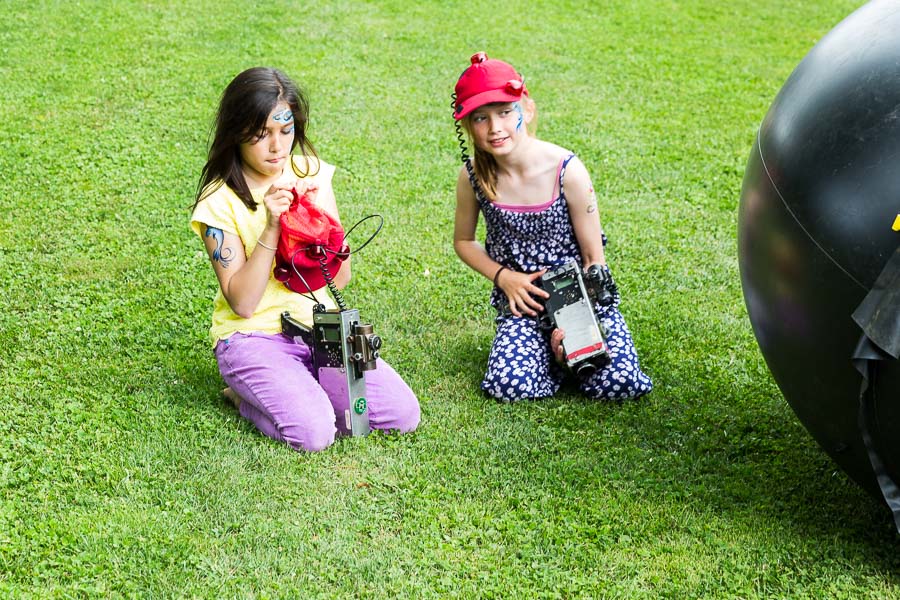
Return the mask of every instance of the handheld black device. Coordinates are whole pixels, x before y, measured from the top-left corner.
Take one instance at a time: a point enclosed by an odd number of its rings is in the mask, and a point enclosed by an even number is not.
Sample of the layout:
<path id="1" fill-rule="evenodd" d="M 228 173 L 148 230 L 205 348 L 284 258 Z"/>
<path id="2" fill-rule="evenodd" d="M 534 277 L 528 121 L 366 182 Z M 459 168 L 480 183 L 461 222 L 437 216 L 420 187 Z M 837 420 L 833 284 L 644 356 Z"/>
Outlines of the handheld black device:
<path id="1" fill-rule="evenodd" d="M 545 301 L 545 310 L 540 319 L 541 326 L 545 329 L 559 328 L 565 331 L 565 337 L 562 343 L 566 365 L 580 376 L 586 377 L 610 363 L 609 351 L 606 341 L 607 331 L 601 320 L 597 318 L 594 308 L 594 303 L 609 304 L 612 300 L 610 277 L 593 264 L 584 275 L 576 262 L 572 261 L 546 271 L 538 281 L 542 289 L 551 295 Z"/>
<path id="2" fill-rule="evenodd" d="M 363 436 L 370 433 L 368 406 L 364 373 L 375 369 L 383 342 L 381 337 L 375 334 L 372 325 L 361 321 L 358 309 L 348 308 L 326 265 L 325 256 L 326 249 L 317 246 L 303 249 L 319 257 L 319 265 L 328 289 L 335 300 L 338 309 L 328 309 L 316 299 L 310 287 L 292 263 L 293 272 L 307 287 L 309 296 L 316 304 L 313 310 L 313 327 L 308 326 L 294 318 L 286 311 L 281 314 L 282 330 L 284 334 L 307 345 L 312 350 L 313 373 L 328 395 L 336 414 L 336 425 L 340 433 L 348 433 L 353 436 Z M 370 242 L 381 229 L 383 219 L 374 234 L 354 252 L 359 250 Z M 351 233 L 361 221 L 346 233 Z"/>
<path id="3" fill-rule="evenodd" d="M 382 345 L 382 339 L 375 334 L 371 324 L 361 323 L 358 309 L 326 310 L 319 304 L 313 315 L 313 328 L 308 327 L 295 319 L 287 311 L 281 314 L 283 333 L 308 345 L 312 351 L 313 373 L 328 394 L 338 418 L 338 429 L 354 436 L 367 435 L 370 431 L 364 372 L 375 369 Z M 343 414 L 343 424 L 340 418 Z"/>

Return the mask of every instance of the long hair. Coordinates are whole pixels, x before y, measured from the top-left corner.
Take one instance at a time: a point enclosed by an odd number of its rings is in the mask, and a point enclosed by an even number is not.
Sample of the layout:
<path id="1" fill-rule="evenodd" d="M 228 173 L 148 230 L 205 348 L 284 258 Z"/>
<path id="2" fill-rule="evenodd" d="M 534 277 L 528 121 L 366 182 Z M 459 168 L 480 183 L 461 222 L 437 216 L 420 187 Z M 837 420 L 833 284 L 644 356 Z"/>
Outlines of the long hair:
<path id="1" fill-rule="evenodd" d="M 497 183 L 497 163 L 493 155 L 480 149 L 473 142 L 473 167 L 476 180 L 485 196 L 491 202 L 495 202 L 497 195 L 496 189 Z M 524 94 L 520 102 L 528 102 L 534 115 L 531 121 L 526 127 L 526 131 L 533 137 L 536 131 L 537 123 L 537 110 L 532 98 Z M 472 115 L 468 114 L 462 120 L 462 124 L 468 135 L 470 144 L 473 140 L 471 119 Z"/>
<path id="2" fill-rule="evenodd" d="M 302 155 L 317 157 L 314 147 L 306 137 L 309 109 L 309 104 L 304 94 L 294 82 L 277 68 L 255 67 L 246 70 L 237 75 L 223 91 L 215 121 L 207 161 L 201 172 L 194 207 L 203 199 L 224 185 L 232 189 L 235 193 L 251 211 L 255 211 L 258 204 L 252 197 L 249 187 L 243 175 L 240 145 L 250 141 L 264 130 L 270 113 L 279 102 L 287 102 L 294 116 L 294 139 L 290 152 L 299 147 Z M 318 161 L 306 161 L 307 172 L 300 172 L 294 162 L 290 160 L 292 169 L 300 178 L 309 175 L 310 163 L 318 165 Z"/>

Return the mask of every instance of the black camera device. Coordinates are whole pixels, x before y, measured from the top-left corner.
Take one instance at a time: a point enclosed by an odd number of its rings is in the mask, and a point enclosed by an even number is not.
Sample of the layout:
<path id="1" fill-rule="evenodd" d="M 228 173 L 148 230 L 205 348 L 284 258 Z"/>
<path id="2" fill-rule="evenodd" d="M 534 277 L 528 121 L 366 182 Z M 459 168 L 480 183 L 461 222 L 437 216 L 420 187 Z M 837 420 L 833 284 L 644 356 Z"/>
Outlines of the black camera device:
<path id="1" fill-rule="evenodd" d="M 382 339 L 374 333 L 372 324 L 361 323 L 358 309 L 327 310 L 320 304 L 313 310 L 313 328 L 309 327 L 293 318 L 288 311 L 281 314 L 283 333 L 306 344 L 312 351 L 313 374 L 328 394 L 338 418 L 336 424 L 340 431 L 355 436 L 367 435 L 370 431 L 364 372 L 375 369 L 382 345 Z M 338 417 L 344 415 L 344 423 Z"/>
<path id="2" fill-rule="evenodd" d="M 539 318 L 539 323 L 544 330 L 564 329 L 565 337 L 562 343 L 566 365 L 579 376 L 587 377 L 610 363 L 609 350 L 606 341 L 608 331 L 596 314 L 594 305 L 612 305 L 615 286 L 607 270 L 602 270 L 596 265 L 592 265 L 583 275 L 580 267 L 574 260 L 565 264 L 549 269 L 536 283 L 551 296 L 544 301 L 545 310 Z"/>
<path id="3" fill-rule="evenodd" d="M 311 350 L 314 376 L 328 396 L 336 415 L 336 427 L 340 433 L 349 433 L 353 436 L 364 436 L 371 432 L 364 373 L 376 368 L 383 340 L 374 333 L 372 325 L 361 322 L 358 310 L 348 308 L 329 268 L 329 254 L 340 257 L 340 262 L 362 249 L 380 232 L 383 222 L 381 215 L 374 214 L 361 219 L 345 233 L 339 250 L 313 244 L 299 249 L 294 253 L 304 252 L 318 261 L 324 283 L 337 304 L 337 309 L 327 309 L 316 297 L 312 288 L 297 268 L 292 257 L 289 263 L 290 269 L 283 267 L 281 273 L 276 272 L 276 277 L 290 289 L 315 302 L 312 313 L 313 321 L 312 328 L 295 319 L 286 311 L 281 314 L 282 334 L 307 345 Z M 351 252 L 346 240 L 358 225 L 372 218 L 380 219 L 378 227 L 368 240 Z M 308 293 L 293 288 L 288 282 L 294 275 Z"/>

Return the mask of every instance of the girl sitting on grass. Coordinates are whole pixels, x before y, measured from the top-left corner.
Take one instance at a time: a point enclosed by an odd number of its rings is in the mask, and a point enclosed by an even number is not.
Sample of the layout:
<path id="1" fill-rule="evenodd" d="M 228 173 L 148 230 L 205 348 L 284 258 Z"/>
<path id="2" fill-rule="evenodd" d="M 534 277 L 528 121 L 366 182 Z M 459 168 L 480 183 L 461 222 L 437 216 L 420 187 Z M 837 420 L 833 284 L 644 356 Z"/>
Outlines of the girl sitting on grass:
<path id="1" fill-rule="evenodd" d="M 537 318 L 549 294 L 535 284 L 548 269 L 574 260 L 583 271 L 596 264 L 612 282 L 604 254 L 604 241 L 591 179 L 584 165 L 567 149 L 535 138 L 527 129 L 535 123 L 536 109 L 522 78 L 510 64 L 479 53 L 471 57 L 471 65 L 461 74 L 455 86 L 454 119 L 463 126 L 474 149 L 474 162 L 468 158 L 461 132 L 459 136 L 465 164 L 458 173 L 454 247 L 461 260 L 494 284 L 490 303 L 498 310 L 496 335 L 489 355 L 487 372 L 480 387 L 489 395 L 504 402 L 555 395 L 566 372 L 562 368 L 564 330 L 543 331 Z M 607 399 L 634 399 L 651 391 L 653 382 L 640 369 L 637 353 L 622 314 L 618 311 L 619 293 L 611 284 L 612 303 L 593 306 L 608 331 L 607 341 L 610 364 L 577 381 L 580 389 L 587 397 Z M 486 243 L 482 247 L 474 238 L 480 211 L 486 223 Z"/>
<path id="2" fill-rule="evenodd" d="M 274 263 L 280 235 L 280 216 L 289 208 L 296 192 L 339 221 L 332 185 L 333 166 L 318 159 L 306 134 L 308 102 L 296 85 L 279 70 L 259 67 L 240 72 L 223 92 L 217 115 L 214 136 L 200 179 L 190 227 L 203 241 L 219 284 L 214 303 L 210 334 L 220 372 L 227 386 L 225 393 L 239 409 L 240 414 L 268 436 L 300 450 L 319 451 L 333 443 L 336 432 L 336 414 L 329 397 L 313 375 L 310 348 L 281 333 L 281 315 L 284 311 L 311 327 L 314 301 L 289 289 L 274 277 Z M 416 429 L 421 411 L 414 393 L 391 367 L 378 358 L 377 368 L 365 373 L 370 424 L 373 428 L 406 432 Z M 334 276 L 337 287 L 344 287 L 350 279 L 350 261 L 348 256 Z M 335 304 L 325 291 L 315 296 L 331 309 Z"/>

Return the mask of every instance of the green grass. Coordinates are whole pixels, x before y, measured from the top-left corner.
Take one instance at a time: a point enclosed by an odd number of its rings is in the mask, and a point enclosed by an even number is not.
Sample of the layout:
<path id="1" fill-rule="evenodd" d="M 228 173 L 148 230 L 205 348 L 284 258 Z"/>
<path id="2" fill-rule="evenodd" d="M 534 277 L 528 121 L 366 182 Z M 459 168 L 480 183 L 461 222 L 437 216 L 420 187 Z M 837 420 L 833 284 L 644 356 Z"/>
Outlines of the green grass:
<path id="1" fill-rule="evenodd" d="M 0 597 L 583 597 L 882 598 L 898 596 L 898 540 L 886 510 L 839 471 L 798 422 L 765 368 L 747 319 L 736 269 L 736 213 L 743 170 L 758 124 L 789 73 L 820 38 L 859 4 L 845 0 L 749 1 L 512 2 L 503 4 L 376 2 L 295 3 L 201 2 L 12 2 L 0 19 L 0 295 Z M 187 218 L 220 90 L 239 70 L 261 64 L 281 67 L 299 81 L 311 97 L 311 136 L 323 158 L 340 166 L 335 185 L 345 222 L 377 211 L 385 216 L 385 230 L 356 262 L 347 295 L 386 339 L 385 354 L 421 397 L 423 424 L 413 435 L 342 439 L 325 452 L 303 456 L 260 435 L 219 396 L 220 380 L 206 338 L 215 279 Z M 550 401 L 507 406 L 485 399 L 477 390 L 492 336 L 487 283 L 457 260 L 450 245 L 458 155 L 448 104 L 455 78 L 477 49 L 510 61 L 524 73 L 539 109 L 539 136 L 577 151 L 593 174 L 626 317 L 656 391 L 638 403 L 596 404 L 566 391 Z"/>

